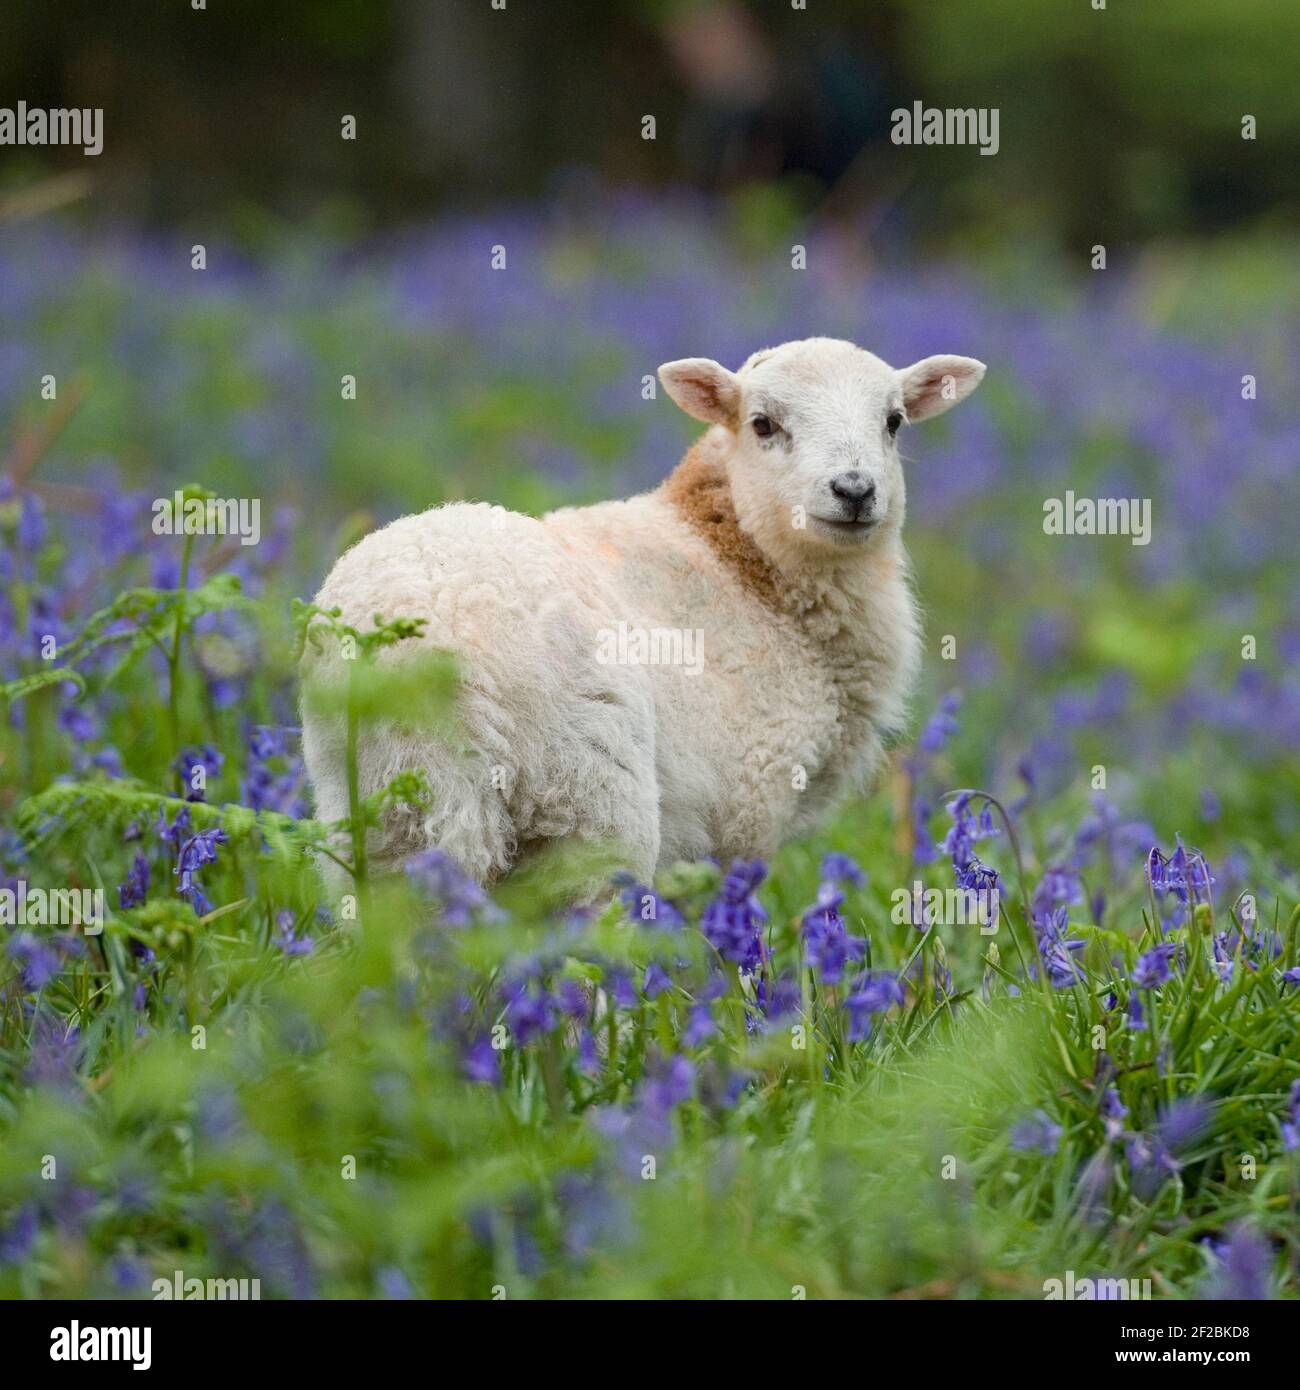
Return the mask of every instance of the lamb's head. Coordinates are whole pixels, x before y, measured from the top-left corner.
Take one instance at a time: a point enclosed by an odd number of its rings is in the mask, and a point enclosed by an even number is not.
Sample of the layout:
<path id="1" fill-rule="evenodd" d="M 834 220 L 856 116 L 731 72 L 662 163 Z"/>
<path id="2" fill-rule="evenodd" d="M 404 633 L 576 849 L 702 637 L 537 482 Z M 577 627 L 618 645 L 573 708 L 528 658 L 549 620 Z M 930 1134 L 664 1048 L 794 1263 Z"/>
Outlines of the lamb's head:
<path id="1" fill-rule="evenodd" d="M 905 487 L 897 440 L 902 427 L 941 413 L 971 393 L 984 375 L 984 364 L 962 356 L 931 356 L 901 370 L 847 341 L 814 337 L 753 354 L 735 374 L 710 359 L 685 359 L 660 366 L 659 375 L 670 397 L 690 415 L 728 431 L 727 468 L 739 524 L 778 562 L 819 561 L 863 552 L 881 537 L 898 534 L 905 510 Z"/>

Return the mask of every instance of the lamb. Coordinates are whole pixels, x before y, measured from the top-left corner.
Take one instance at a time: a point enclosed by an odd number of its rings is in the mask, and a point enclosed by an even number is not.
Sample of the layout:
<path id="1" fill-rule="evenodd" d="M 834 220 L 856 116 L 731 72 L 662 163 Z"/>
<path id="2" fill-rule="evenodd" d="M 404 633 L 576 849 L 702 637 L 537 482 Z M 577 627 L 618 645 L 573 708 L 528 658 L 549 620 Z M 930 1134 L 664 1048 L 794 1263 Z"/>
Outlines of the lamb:
<path id="1" fill-rule="evenodd" d="M 430 806 L 391 811 L 370 853 L 373 866 L 393 869 L 418 850 L 438 846 L 486 886 L 549 845 L 614 847 L 628 870 L 642 880 L 675 861 L 764 857 L 811 828 L 843 797 L 870 789 L 889 740 L 900 732 L 920 658 L 920 626 L 902 536 L 906 492 L 897 439 L 901 428 L 942 412 L 974 391 L 986 368 L 969 357 L 931 356 L 900 370 L 848 341 L 814 337 L 754 353 L 736 373 L 702 357 L 669 362 L 658 370 L 665 391 L 684 412 L 709 426 L 666 480 L 651 493 L 532 518 L 479 502 L 449 504 L 397 520 L 345 552 L 315 600 L 360 630 L 376 615 L 427 618 L 423 634 L 385 649 L 382 660 L 398 663 L 430 648 L 453 651 L 460 667 L 459 741 L 391 726 L 369 730 L 358 750 L 360 792 L 367 796 L 403 772 L 423 770 L 435 795 Z M 321 817 L 341 820 L 348 811 L 342 724 L 304 704 L 304 755 Z"/>

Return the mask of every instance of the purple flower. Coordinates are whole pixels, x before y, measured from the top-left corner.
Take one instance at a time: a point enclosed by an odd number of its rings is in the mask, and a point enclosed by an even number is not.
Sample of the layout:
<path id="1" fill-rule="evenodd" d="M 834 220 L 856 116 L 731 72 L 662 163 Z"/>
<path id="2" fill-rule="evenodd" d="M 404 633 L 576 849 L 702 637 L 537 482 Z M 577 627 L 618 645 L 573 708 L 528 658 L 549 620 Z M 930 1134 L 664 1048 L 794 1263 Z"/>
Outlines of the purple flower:
<path id="1" fill-rule="evenodd" d="M 165 813 L 160 813 L 157 829 L 159 835 L 162 840 L 178 850 L 189 835 L 192 827 L 192 813 L 188 807 L 182 807 L 171 825 L 167 824 Z"/>
<path id="2" fill-rule="evenodd" d="M 1245 1223 L 1234 1227 L 1224 1242 L 1208 1242 L 1214 1265 L 1203 1288 L 1202 1297 L 1211 1300 L 1267 1300 L 1273 1297 L 1270 1268 L 1272 1256 L 1268 1241 Z"/>
<path id="3" fill-rule="evenodd" d="M 1200 1096 L 1178 1099 L 1159 1114 L 1153 1134 L 1133 1133 L 1129 1137 L 1126 1149 L 1134 1193 L 1143 1201 L 1150 1201 L 1167 1179 L 1181 1171 L 1182 1163 L 1177 1153 L 1189 1147 L 1199 1139 L 1210 1123 L 1211 1106 Z"/>
<path id="4" fill-rule="evenodd" d="M 829 885 L 822 885 L 816 905 L 804 914 L 802 925 L 808 963 L 820 971 L 824 983 L 831 985 L 840 983 L 847 963 L 862 959 L 866 949 L 866 941 L 848 935 L 839 910 L 844 895 Z"/>
<path id="5" fill-rule="evenodd" d="M 481 1035 L 469 1043 L 464 1052 L 462 1060 L 462 1070 L 467 1079 L 474 1082 L 499 1086 L 501 1080 L 499 1054 L 492 1046 L 490 1038 L 485 1035 Z"/>
<path id="6" fill-rule="evenodd" d="M 1140 1200 L 1147 1201 L 1153 1198 L 1167 1179 L 1181 1170 L 1181 1165 L 1176 1158 L 1156 1137 L 1143 1133 L 1132 1133 L 1125 1148 L 1133 1189 Z"/>
<path id="7" fill-rule="evenodd" d="M 23 931 L 16 934 L 10 939 L 7 949 L 9 955 L 22 964 L 22 976 L 25 987 L 31 991 L 41 991 L 58 975 L 62 961 L 60 953 L 47 940 L 39 938 L 30 932 Z"/>
<path id="8" fill-rule="evenodd" d="M 0 1226 L 0 1267 L 20 1264 L 26 1259 L 34 1246 L 39 1227 L 38 1209 L 35 1203 L 29 1202 L 18 1207 L 6 1225 Z"/>
<path id="9" fill-rule="evenodd" d="M 851 1016 L 847 1039 L 851 1043 L 865 1040 L 870 1036 L 872 1016 L 904 1001 L 904 991 L 897 978 L 886 971 L 869 972 L 858 982 L 854 992 L 845 999 L 845 1006 Z"/>
<path id="10" fill-rule="evenodd" d="M 207 781 L 219 776 L 224 762 L 224 756 L 210 744 L 183 750 L 176 760 L 175 766 L 185 791 L 185 800 L 191 802 L 205 802 Z"/>
<path id="11" fill-rule="evenodd" d="M 535 1038 L 551 1032 L 559 1022 L 553 999 L 543 987 L 524 981 L 509 984 L 504 988 L 508 998 L 505 1016 L 508 1029 L 522 1047 Z"/>
<path id="12" fill-rule="evenodd" d="M 666 1058 L 652 1052 L 647 1058 L 645 1075 L 638 1093 L 639 1102 L 651 1113 L 664 1114 L 693 1095 L 695 1086 L 695 1069 L 689 1058 L 679 1053 Z"/>
<path id="13" fill-rule="evenodd" d="M 81 1061 L 82 1047 L 79 1028 L 74 1025 L 70 1028 L 60 1019 L 46 1012 L 41 1012 L 36 1016 L 31 1041 L 26 1079 L 36 1086 L 47 1086 L 72 1097 L 80 1093 L 77 1071 Z"/>
<path id="14" fill-rule="evenodd" d="M 943 842 L 943 847 L 949 854 L 956 872 L 960 875 L 975 858 L 973 847 L 977 841 L 999 833 L 993 821 L 991 808 L 988 802 L 984 801 L 978 815 L 972 811 L 971 806 L 975 793 L 963 792 L 947 805 L 947 809 L 953 818 L 953 824 Z"/>
<path id="15" fill-rule="evenodd" d="M 585 1020 L 591 1012 L 591 1000 L 578 981 L 571 979 L 563 979 L 553 998 L 557 1008 L 562 1015 L 576 1021 Z"/>
<path id="16" fill-rule="evenodd" d="M 955 716 L 961 704 L 961 691 L 950 691 L 942 697 L 917 740 L 917 748 L 930 756 L 939 752 L 950 738 L 959 732 L 959 724 Z"/>
<path id="17" fill-rule="evenodd" d="M 199 869 L 216 861 L 218 844 L 226 843 L 228 837 L 220 827 L 197 833 L 185 842 L 179 853 L 178 862 L 173 872 L 179 877 L 178 893 L 190 903 L 197 914 L 202 915 L 210 911 L 212 906 L 197 880 L 196 875 Z"/>
<path id="18" fill-rule="evenodd" d="M 1123 1135 L 1123 1123 L 1129 1112 L 1115 1088 L 1111 1085 L 1103 1091 L 1100 1104 L 1100 1110 L 1103 1117 L 1106 1139 L 1111 1142 L 1117 1141 Z"/>
<path id="19" fill-rule="evenodd" d="M 279 930 L 272 943 L 286 956 L 304 956 L 312 953 L 315 947 L 315 941 L 310 937 L 305 935 L 299 936 L 295 934 L 296 919 L 293 912 L 286 910 L 277 914 L 276 921 Z"/>
<path id="20" fill-rule="evenodd" d="M 621 888 L 620 899 L 626 908 L 629 916 L 634 922 L 651 924 L 668 929 L 677 929 L 684 926 L 685 918 L 672 902 L 656 893 L 651 887 L 632 881 Z"/>
<path id="21" fill-rule="evenodd" d="M 1150 850 L 1147 861 L 1147 875 L 1153 891 L 1158 898 L 1170 893 L 1182 904 L 1209 901 L 1210 889 L 1215 881 L 1204 857 L 1198 850 L 1186 851 L 1179 836 L 1174 854 L 1166 858 L 1156 846 Z"/>
<path id="22" fill-rule="evenodd" d="M 1055 866 L 1046 869 L 1032 896 L 1031 907 L 1034 916 L 1048 913 L 1062 905 L 1067 907 L 1084 901 L 1082 884 L 1077 871 L 1068 866 Z"/>
<path id="23" fill-rule="evenodd" d="M 1231 982 L 1235 961 L 1234 955 L 1229 947 L 1226 933 L 1216 933 L 1213 938 L 1212 946 L 1213 958 L 1213 967 L 1220 982 L 1226 985 Z"/>
<path id="24" fill-rule="evenodd" d="M 258 725 L 251 729 L 248 740 L 249 755 L 246 776 L 241 786 L 241 801 L 254 810 L 277 812 L 299 820 L 307 814 L 307 805 L 302 788 L 304 774 L 302 760 L 287 753 L 287 735 L 290 731 L 282 727 Z"/>
<path id="25" fill-rule="evenodd" d="M 701 929 L 706 938 L 722 957 L 739 965 L 743 972 L 752 973 L 765 957 L 761 934 L 767 915 L 754 893 L 767 875 L 767 866 L 760 860 L 749 862 L 736 859 L 724 880 L 720 894 L 706 906 L 701 921 Z"/>
<path id="26" fill-rule="evenodd" d="M 654 1000 L 664 993 L 672 989 L 672 980 L 661 964 L 652 961 L 647 967 L 643 984 L 643 991 L 647 1000 Z"/>
<path id="27" fill-rule="evenodd" d="M 1147 1021 L 1139 994 L 1135 990 L 1130 997 L 1127 1009 L 1127 1023 L 1130 1030 L 1134 1032 L 1147 1031 Z"/>
<path id="28" fill-rule="evenodd" d="M 145 902 L 150 880 L 150 867 L 148 859 L 141 853 L 137 852 L 126 878 L 118 887 L 120 907 L 125 910 L 140 906 Z"/>
<path id="29" fill-rule="evenodd" d="M 577 1061 L 577 1070 L 586 1076 L 594 1076 L 598 1074 L 601 1066 L 598 1052 L 594 1036 L 589 1029 L 585 1028 L 580 1032 Z"/>
<path id="30" fill-rule="evenodd" d="M 1058 1124 L 1054 1123 L 1043 1110 L 1039 1109 L 1015 1124 L 1011 1131 L 1010 1140 L 1012 1149 L 1023 1151 L 1035 1151 L 1045 1154 L 1055 1153 L 1058 1148 L 1064 1129 Z"/>
<path id="31" fill-rule="evenodd" d="M 867 884 L 867 875 L 849 855 L 839 852 L 829 852 L 824 856 L 821 866 L 820 874 L 822 882 L 835 884 L 848 883 L 860 888 Z"/>
<path id="32" fill-rule="evenodd" d="M 797 1011 L 801 1005 L 802 995 L 799 980 L 792 974 L 788 973 L 770 981 L 765 977 L 758 982 L 755 992 L 756 1003 L 760 1012 L 770 1023 Z"/>
<path id="33" fill-rule="evenodd" d="M 1081 822 L 1075 838 L 1075 847 L 1071 862 L 1075 869 L 1081 868 L 1100 852 L 1108 877 L 1112 876 L 1116 866 L 1126 866 L 1155 840 L 1154 831 L 1148 822 L 1123 820 L 1119 811 L 1104 795 L 1094 794 L 1092 801 L 1092 810 Z"/>
<path id="34" fill-rule="evenodd" d="M 609 971 L 605 978 L 605 987 L 615 1007 L 626 1009 L 634 1008 L 638 1002 L 636 992 L 631 980 L 627 973 L 621 970 Z"/>
<path id="35" fill-rule="evenodd" d="M 1178 951 L 1177 943 L 1165 943 L 1151 948 L 1140 956 L 1131 973 L 1132 983 L 1139 988 L 1153 988 L 1167 982 L 1171 977 L 1170 961 Z"/>
<path id="36" fill-rule="evenodd" d="M 1292 1083 L 1288 1104 L 1287 1118 L 1281 1122 L 1281 1132 L 1285 1152 L 1300 1152 L 1300 1079 Z"/>
<path id="37" fill-rule="evenodd" d="M 442 920 L 449 926 L 459 928 L 469 926 L 476 918 L 486 921 L 501 920 L 505 915 L 492 902 L 485 890 L 471 877 L 463 871 L 454 859 L 436 846 L 420 853 L 405 861 L 404 871 L 408 881 L 420 891 L 440 904 Z"/>
<path id="38" fill-rule="evenodd" d="M 1083 950 L 1087 943 L 1082 939 L 1070 939 L 1064 936 L 1069 927 L 1068 907 L 1062 906 L 1050 911 L 1041 911 L 1035 916 L 1034 923 L 1040 958 L 1046 975 L 1054 988 L 1068 987 L 1083 979 L 1083 972 L 1073 959 L 1073 954 Z"/>
<path id="39" fill-rule="evenodd" d="M 386 1266 L 377 1272 L 377 1280 L 382 1298 L 389 1301 L 411 1301 L 414 1297 L 414 1292 L 404 1273 L 396 1267 Z"/>
<path id="40" fill-rule="evenodd" d="M 689 1048 L 697 1047 L 718 1033 L 718 1028 L 708 1004 L 700 1004 L 692 1008 L 689 1015 L 687 1026 L 683 1034 L 683 1045 Z"/>

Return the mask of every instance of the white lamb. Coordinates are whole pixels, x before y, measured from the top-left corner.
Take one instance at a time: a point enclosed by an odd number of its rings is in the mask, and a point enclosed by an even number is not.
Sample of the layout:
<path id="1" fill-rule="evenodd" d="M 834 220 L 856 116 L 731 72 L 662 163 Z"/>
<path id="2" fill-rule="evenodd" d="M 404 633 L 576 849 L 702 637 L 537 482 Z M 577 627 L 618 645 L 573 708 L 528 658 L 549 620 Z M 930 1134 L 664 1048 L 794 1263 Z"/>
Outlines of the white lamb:
<path id="1" fill-rule="evenodd" d="M 920 653 L 919 625 L 902 538 L 906 491 L 896 438 L 900 427 L 940 413 L 975 390 L 986 368 L 971 358 L 936 355 L 899 371 L 849 342 L 816 337 L 753 354 L 736 374 L 708 359 L 677 360 L 658 369 L 666 391 L 685 412 L 711 426 L 659 488 L 628 500 L 558 510 L 538 520 L 482 503 L 447 505 L 403 518 L 363 539 L 337 562 L 316 599 L 360 630 L 375 616 L 427 618 L 423 636 L 386 648 L 381 660 L 398 663 L 427 647 L 453 651 L 461 669 L 459 743 L 396 728 L 370 729 L 358 747 L 360 793 L 366 796 L 406 770 L 424 770 L 436 796 L 426 811 L 393 812 L 370 852 L 377 867 L 392 867 L 424 847 L 440 846 L 481 882 L 492 883 L 549 841 L 615 846 L 627 868 L 643 879 L 676 860 L 768 856 L 783 842 L 812 828 L 838 799 L 871 786 L 887 740 L 900 730 Z M 343 727 L 304 709 L 304 754 L 322 818 L 342 819 L 348 807 Z"/>

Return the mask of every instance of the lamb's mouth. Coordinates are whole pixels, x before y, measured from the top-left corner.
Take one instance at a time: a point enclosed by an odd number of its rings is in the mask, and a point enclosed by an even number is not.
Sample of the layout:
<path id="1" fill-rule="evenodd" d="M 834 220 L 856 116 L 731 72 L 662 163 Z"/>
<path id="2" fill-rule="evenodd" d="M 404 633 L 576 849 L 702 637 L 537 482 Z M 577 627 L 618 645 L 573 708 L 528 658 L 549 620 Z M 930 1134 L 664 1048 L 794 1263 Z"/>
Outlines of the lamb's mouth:
<path id="1" fill-rule="evenodd" d="M 811 519 L 822 533 L 834 536 L 841 541 L 852 542 L 862 540 L 873 531 L 877 523 L 877 519 L 874 515 L 852 519 L 832 519 L 814 515 Z"/>

